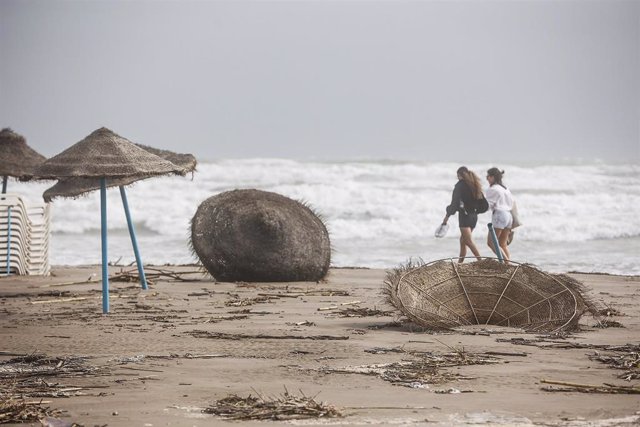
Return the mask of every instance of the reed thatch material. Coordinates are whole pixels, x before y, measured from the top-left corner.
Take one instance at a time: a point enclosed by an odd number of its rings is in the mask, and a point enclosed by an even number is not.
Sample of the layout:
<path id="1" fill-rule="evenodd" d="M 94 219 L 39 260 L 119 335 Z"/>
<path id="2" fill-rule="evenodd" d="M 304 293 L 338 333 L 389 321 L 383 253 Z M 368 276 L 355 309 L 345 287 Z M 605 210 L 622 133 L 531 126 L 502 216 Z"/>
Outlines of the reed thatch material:
<path id="1" fill-rule="evenodd" d="M 104 127 L 95 131 L 84 139 L 57 155 L 47 160 L 34 171 L 35 177 L 39 179 L 58 179 L 79 177 L 84 178 L 141 178 L 169 174 L 185 175 L 186 171 L 172 163 L 141 148 L 110 130 Z"/>
<path id="2" fill-rule="evenodd" d="M 54 185 L 48 189 L 43 194 L 43 198 L 45 202 L 50 202 L 54 199 L 60 197 L 76 197 L 100 189 L 100 179 L 96 178 L 66 178 L 60 180 Z M 176 153 L 168 150 L 163 150 L 139 144 L 134 144 L 137 146 L 172 163 L 177 166 L 182 168 L 187 172 L 194 172 L 197 164 L 196 158 L 191 154 Z M 126 186 L 145 178 L 147 176 L 137 177 L 114 178 L 107 180 L 107 188 L 112 187 Z"/>
<path id="3" fill-rule="evenodd" d="M 0 176 L 9 176 L 17 178 L 27 178 L 33 175 L 33 170 L 44 162 L 46 158 L 28 146 L 24 137 L 9 128 L 5 128 L 0 131 Z"/>
<path id="4" fill-rule="evenodd" d="M 307 206 L 284 196 L 274 193 L 251 189 L 225 192 L 205 200 L 198 208 L 192 220 L 191 233 L 191 246 L 203 265 L 215 279 L 222 281 L 255 281 L 259 282 L 314 281 L 322 279 L 328 271 L 331 253 L 329 235 L 321 219 Z"/>
<path id="5" fill-rule="evenodd" d="M 388 273 L 385 286 L 388 302 L 418 325 L 435 329 L 445 329 L 469 325 L 494 325 L 516 327 L 533 332 L 553 332 L 575 328 L 581 315 L 587 311 L 596 312 L 595 306 L 584 296 L 584 288 L 579 282 L 565 275 L 550 275 L 530 265 L 514 263 L 507 265 L 492 259 L 488 259 L 466 264 L 459 264 L 452 259 L 437 261 L 422 265 L 406 265 Z"/>

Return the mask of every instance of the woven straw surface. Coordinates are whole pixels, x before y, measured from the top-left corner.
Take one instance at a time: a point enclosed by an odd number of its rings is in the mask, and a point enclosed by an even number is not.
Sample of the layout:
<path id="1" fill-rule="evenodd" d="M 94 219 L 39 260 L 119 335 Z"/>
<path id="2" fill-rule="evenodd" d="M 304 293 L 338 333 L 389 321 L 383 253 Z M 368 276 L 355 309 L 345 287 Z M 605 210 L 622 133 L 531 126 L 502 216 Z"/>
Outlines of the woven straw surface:
<path id="1" fill-rule="evenodd" d="M 519 327 L 531 332 L 548 332 L 571 329 L 576 326 L 580 316 L 590 308 L 590 303 L 583 295 L 583 288 L 578 282 L 566 276 L 548 274 L 530 265 L 513 263 L 506 265 L 490 259 L 460 265 L 452 259 L 439 261 L 415 267 L 402 268 L 387 274 L 386 289 L 390 303 L 417 324 L 432 328 L 450 328 L 469 325 L 493 325 Z"/>
<path id="2" fill-rule="evenodd" d="M 95 178 L 105 177 L 110 178 L 143 178 L 153 176 L 169 174 L 178 174 L 183 175 L 187 172 L 182 168 L 137 146 L 126 139 L 105 128 L 99 128 L 84 139 L 57 155 L 47 160 L 35 170 L 35 176 L 40 179 L 47 178 L 61 179 L 74 177 Z"/>
<path id="3" fill-rule="evenodd" d="M 63 178 L 43 193 L 43 198 L 45 202 L 49 202 L 58 197 L 77 197 L 100 188 L 100 178 Z M 149 152 L 162 158 L 182 168 L 187 172 L 194 172 L 197 162 L 194 156 L 190 154 L 175 153 L 168 150 L 162 150 L 147 146 L 135 144 Z M 125 186 L 148 177 L 146 176 L 135 176 L 133 177 L 113 178 L 107 180 L 107 187 Z"/>
<path id="4" fill-rule="evenodd" d="M 191 245 L 199 259 L 212 276 L 221 281 L 280 281 L 319 280 L 326 275 L 329 267 L 331 250 L 328 232 L 322 221 L 310 208 L 299 202 L 275 193 L 256 190 L 234 190 L 211 197 L 200 205 L 192 220 Z"/>
<path id="5" fill-rule="evenodd" d="M 26 178 L 32 176 L 34 168 L 45 162 L 46 158 L 27 145 L 25 138 L 7 127 L 0 131 L 0 176 L 9 176 L 17 178 Z"/>

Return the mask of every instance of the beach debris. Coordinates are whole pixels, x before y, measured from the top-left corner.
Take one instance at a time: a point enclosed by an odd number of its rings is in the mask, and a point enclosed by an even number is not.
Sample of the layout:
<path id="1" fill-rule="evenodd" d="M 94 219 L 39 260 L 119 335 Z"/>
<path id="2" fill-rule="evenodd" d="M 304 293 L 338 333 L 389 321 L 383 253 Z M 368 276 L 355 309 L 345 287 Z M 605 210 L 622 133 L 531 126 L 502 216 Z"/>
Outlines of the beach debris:
<path id="1" fill-rule="evenodd" d="M 563 386 L 559 388 L 555 387 L 541 387 L 542 390 L 550 392 L 570 392 L 593 393 L 622 394 L 640 394 L 640 387 L 636 386 L 623 386 L 608 384 L 598 385 L 584 384 L 561 381 L 543 379 L 539 381 L 544 384 L 556 385 Z"/>
<path id="2" fill-rule="evenodd" d="M 624 328 L 625 326 L 621 323 L 617 321 L 613 320 L 603 319 L 598 319 L 596 324 L 592 326 L 595 328 L 602 328 L 602 329 L 614 327 L 617 328 Z"/>
<path id="3" fill-rule="evenodd" d="M 358 308 L 351 307 L 347 307 L 349 308 L 339 310 L 337 314 L 340 317 L 370 317 L 389 316 L 393 315 L 393 311 L 385 311 L 374 308 L 373 309 L 366 307 L 356 307 Z"/>
<path id="4" fill-rule="evenodd" d="M 387 273 L 384 290 L 389 303 L 416 324 L 434 329 L 449 329 L 462 326 L 487 325 L 518 327 L 528 332 L 550 332 L 575 329 L 583 312 L 597 313 L 595 306 L 585 295 L 584 286 L 569 276 L 548 274 L 530 265 L 512 262 L 507 265 L 492 259 L 485 259 L 471 263 L 459 264 L 453 259 L 440 260 L 425 264 L 411 262 Z"/>
<path id="5" fill-rule="evenodd" d="M 309 281 L 319 281 L 327 274 L 330 263 L 331 250 L 328 232 L 321 218 L 306 205 L 276 193 L 250 189 L 225 192 L 209 198 L 200 204 L 191 222 L 191 246 L 203 266 L 218 281 L 274 282 Z"/>
<path id="6" fill-rule="evenodd" d="M 259 334 L 237 334 L 217 332 L 213 332 L 198 330 L 186 332 L 187 334 L 197 338 L 219 339 L 226 340 L 235 340 L 268 339 L 279 339 L 312 340 L 349 340 L 348 336 L 315 335 L 281 335 Z"/>
<path id="7" fill-rule="evenodd" d="M 425 351 L 411 351 L 400 348 L 383 349 L 378 347 L 364 351 L 375 354 L 379 354 L 387 352 L 398 353 L 404 353 L 416 359 L 389 363 L 342 367 L 338 368 L 326 367 L 319 369 L 324 373 L 351 373 L 376 376 L 395 385 L 413 388 L 428 388 L 428 384 L 440 384 L 450 382 L 454 380 L 473 379 L 462 375 L 441 370 L 446 368 L 470 365 L 479 365 L 500 363 L 502 361 L 495 357 L 467 352 L 461 349 L 445 353 L 441 353 Z"/>
<path id="8" fill-rule="evenodd" d="M 326 307 L 321 307 L 316 310 L 319 311 L 323 311 L 336 310 L 340 308 L 340 306 L 352 305 L 356 305 L 362 303 L 362 301 L 358 300 L 355 301 L 345 302 L 338 305 L 334 305 Z"/>
<path id="9" fill-rule="evenodd" d="M 275 299 L 278 297 L 258 296 L 257 297 L 247 298 L 238 298 L 234 297 L 224 303 L 225 306 L 232 307 L 242 307 L 262 303 L 268 302 L 273 299 Z"/>
<path id="10" fill-rule="evenodd" d="M 4 414 L 6 418 L 10 418 L 17 413 L 21 416 L 34 415 L 38 418 L 55 415 L 56 411 L 52 411 L 47 408 L 37 408 L 38 402 L 25 404 L 24 399 L 29 398 L 40 399 L 46 397 L 68 397 L 86 395 L 85 390 L 98 387 L 85 385 L 79 386 L 65 384 L 59 379 L 67 378 L 92 377 L 105 374 L 105 369 L 92 366 L 86 363 L 86 358 L 74 356 L 66 357 L 52 357 L 42 354 L 22 355 L 0 362 L 0 414 Z M 7 421 L 0 415 L 0 424 Z M 27 412 L 18 412 L 22 410 Z M 6 414 L 14 414 L 10 416 Z"/>
<path id="11" fill-rule="evenodd" d="M 608 317 L 615 316 L 625 316 L 625 314 L 614 308 L 609 306 L 605 306 L 607 307 L 601 309 L 598 311 L 599 315 Z"/>
<path id="12" fill-rule="evenodd" d="M 636 352 L 640 351 L 640 344 L 611 345 L 607 344 L 596 344 L 571 342 L 552 340 L 541 338 L 529 339 L 517 337 L 508 339 L 502 338 L 497 338 L 496 342 L 505 342 L 517 345 L 533 346 L 545 349 L 591 349 L 622 352 Z"/>
<path id="13" fill-rule="evenodd" d="M 10 390 L 2 390 L 0 393 L 0 424 L 19 423 L 36 422 L 46 417 L 59 415 L 61 411 L 56 409 L 52 409 L 42 405 L 52 402 L 38 401 L 30 402 L 21 397 L 13 395 Z"/>
<path id="14" fill-rule="evenodd" d="M 12 358 L 6 361 L 0 362 L 0 381 L 8 379 L 13 380 L 20 378 L 50 376 L 66 377 L 81 376 L 85 376 L 88 374 L 98 374 L 100 369 L 86 363 L 86 357 L 73 356 L 65 357 L 50 357 L 44 354 L 35 354 L 24 355 Z"/>
<path id="15" fill-rule="evenodd" d="M 628 381 L 640 379 L 640 345 L 635 346 L 626 348 L 625 351 L 614 351 L 607 354 L 602 354 L 597 351 L 587 357 L 591 360 L 598 361 L 605 364 L 614 369 L 623 370 L 623 372 L 616 377 Z"/>
<path id="16" fill-rule="evenodd" d="M 203 271 L 199 270 L 178 271 L 167 269 L 163 269 L 156 267 L 145 266 L 145 276 L 148 284 L 153 285 L 158 280 L 162 280 L 180 282 L 194 282 L 202 280 Z M 139 282 L 140 278 L 137 268 L 126 270 L 122 269 L 119 271 L 109 276 L 109 280 L 116 282 Z"/>
<path id="17" fill-rule="evenodd" d="M 289 326 L 306 326 L 308 327 L 315 326 L 317 325 L 313 322 L 309 321 L 303 321 L 299 322 L 287 322 L 286 324 Z"/>
<path id="18" fill-rule="evenodd" d="M 42 427 L 84 427 L 83 425 L 70 421 L 60 419 L 56 418 L 46 417 L 39 420 Z"/>
<path id="19" fill-rule="evenodd" d="M 321 418 L 334 418 L 343 416 L 339 410 L 332 406 L 315 400 L 315 397 L 307 397 L 301 392 L 300 396 L 293 395 L 285 389 L 284 393 L 276 397 L 265 397 L 260 395 L 243 397 L 233 394 L 214 402 L 201 412 L 217 415 L 230 420 L 291 420 Z"/>

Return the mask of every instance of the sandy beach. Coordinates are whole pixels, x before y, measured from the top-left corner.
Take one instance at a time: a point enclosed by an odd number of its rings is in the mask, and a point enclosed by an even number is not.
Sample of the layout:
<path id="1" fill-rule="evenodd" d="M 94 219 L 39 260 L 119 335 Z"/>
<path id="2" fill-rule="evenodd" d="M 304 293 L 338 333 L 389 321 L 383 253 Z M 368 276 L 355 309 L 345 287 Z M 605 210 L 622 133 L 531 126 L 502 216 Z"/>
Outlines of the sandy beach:
<path id="1" fill-rule="evenodd" d="M 38 388 L 63 397 L 30 397 L 26 399 L 60 411 L 58 418 L 86 426 L 198 426 L 228 424 L 222 417 L 201 412 L 215 401 L 233 394 L 272 396 L 303 393 L 338 409 L 344 417 L 288 421 L 295 425 L 530 425 L 603 426 L 640 424 L 640 400 L 637 395 L 586 392 L 541 380 L 587 385 L 638 386 L 638 379 L 628 381 L 618 376 L 624 373 L 595 358 L 599 356 L 622 356 L 625 345 L 640 343 L 640 278 L 592 274 L 571 274 L 590 288 L 592 299 L 621 313 L 606 319 L 620 322 L 624 327 L 595 328 L 596 319 L 587 315 L 580 320 L 581 330 L 564 337 L 527 334 L 517 330 L 489 326 L 444 333 L 426 332 L 401 322 L 380 294 L 386 271 L 374 269 L 332 269 L 326 279 L 318 283 L 216 283 L 202 274 L 191 274 L 194 266 L 148 268 L 151 288 L 143 292 L 135 282 L 111 281 L 111 314 L 102 315 L 98 265 L 79 267 L 54 267 L 50 277 L 4 277 L 0 279 L 0 363 L 4 392 L 10 389 L 6 374 L 7 362 L 21 356 L 39 354 L 76 362 L 77 369 L 44 377 Z M 440 363 L 412 381 L 398 374 L 424 360 Z M 132 268 L 110 267 L 112 275 Z M 257 420 L 245 424 L 265 425 Z"/>

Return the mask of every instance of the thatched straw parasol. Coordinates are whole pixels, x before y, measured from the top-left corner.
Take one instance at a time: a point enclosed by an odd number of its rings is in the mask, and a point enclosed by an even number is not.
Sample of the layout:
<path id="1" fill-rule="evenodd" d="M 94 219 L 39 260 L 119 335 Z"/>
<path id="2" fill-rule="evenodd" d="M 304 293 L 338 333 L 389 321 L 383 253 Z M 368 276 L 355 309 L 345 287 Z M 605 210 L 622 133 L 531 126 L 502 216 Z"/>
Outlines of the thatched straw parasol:
<path id="1" fill-rule="evenodd" d="M 2 194 L 6 193 L 7 179 L 9 176 L 21 179 L 30 178 L 33 174 L 33 169 L 44 162 L 46 158 L 28 146 L 24 137 L 9 128 L 5 128 L 0 131 L 0 174 L 3 178 Z"/>
<path id="2" fill-rule="evenodd" d="M 79 197 L 92 191 L 100 189 L 100 178 L 65 178 L 60 180 L 54 185 L 45 191 L 43 195 L 45 202 L 49 202 L 58 197 Z M 168 150 L 162 150 L 139 144 L 135 145 L 172 163 L 184 169 L 186 173 L 194 172 L 197 164 L 196 158 L 191 154 L 176 153 Z M 115 178 L 107 181 L 107 188 L 116 186 L 120 187 L 128 185 L 147 177 L 124 177 L 120 178 Z"/>
<path id="3" fill-rule="evenodd" d="M 95 131 L 84 139 L 48 160 L 36 169 L 36 177 L 40 179 L 47 178 L 56 179 L 76 177 L 87 178 L 145 178 L 153 176 L 172 174 L 184 175 L 186 171 L 172 163 L 137 146 L 130 141 L 103 127 Z"/>
<path id="4" fill-rule="evenodd" d="M 215 279 L 223 281 L 317 281 L 325 276 L 329 268 L 331 251 L 328 232 L 322 221 L 310 208 L 299 202 L 275 193 L 251 189 L 230 191 L 209 198 L 200 205 L 192 220 L 191 233 L 191 245 L 203 265 Z"/>
<path id="5" fill-rule="evenodd" d="M 417 266 L 409 264 L 388 273 L 385 285 L 388 302 L 420 326 L 436 329 L 473 325 L 495 325 L 521 328 L 533 332 L 553 332 L 575 328 L 581 315 L 586 311 L 597 312 L 593 304 L 584 295 L 584 287 L 569 276 L 548 274 L 530 265 L 511 262 L 507 265 L 492 259 L 487 259 L 467 264 L 459 264 L 451 259 L 437 261 Z"/>
<path id="6" fill-rule="evenodd" d="M 100 128 L 82 140 L 61 153 L 46 161 L 34 171 L 34 176 L 38 179 L 49 178 L 61 179 L 72 178 L 99 180 L 100 186 L 101 209 L 102 271 L 103 313 L 109 313 L 109 286 L 108 279 L 106 195 L 107 181 L 114 179 L 122 179 L 129 182 L 150 177 L 171 174 L 185 175 L 186 170 L 168 161 L 137 146 L 128 140 L 105 128 Z M 131 237 L 141 282 L 143 289 L 147 289 L 147 285 L 130 214 L 124 186 L 120 186 L 120 191 Z"/>

